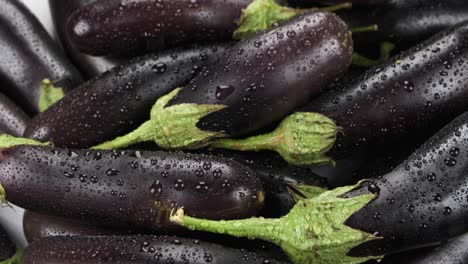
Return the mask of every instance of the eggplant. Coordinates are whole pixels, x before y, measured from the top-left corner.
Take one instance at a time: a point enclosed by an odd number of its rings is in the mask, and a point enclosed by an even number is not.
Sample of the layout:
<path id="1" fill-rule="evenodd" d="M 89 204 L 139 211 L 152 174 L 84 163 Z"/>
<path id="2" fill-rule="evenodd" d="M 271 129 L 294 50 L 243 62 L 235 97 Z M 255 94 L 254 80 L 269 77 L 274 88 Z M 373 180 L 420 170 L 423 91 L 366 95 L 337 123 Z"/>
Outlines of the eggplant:
<path id="1" fill-rule="evenodd" d="M 394 255 L 384 259 L 382 263 L 386 264 L 395 263 L 420 264 L 455 264 L 466 263 L 468 260 L 468 234 L 465 234 L 452 240 L 446 242 L 436 248 L 423 249 Z"/>
<path id="2" fill-rule="evenodd" d="M 183 206 L 194 214 L 212 219 L 224 219 L 250 217 L 257 214 L 263 205 L 264 193 L 261 183 L 253 171 L 234 161 L 203 155 L 195 155 L 180 153 L 150 152 L 144 151 L 100 151 L 63 149 L 40 146 L 19 145 L 2 149 L 0 165 L 0 183 L 5 191 L 1 198 L 28 210 L 40 213 L 71 218 L 81 221 L 96 222 L 105 227 L 131 227 L 135 229 L 166 231 L 175 227 L 167 220 L 172 207 Z"/>
<path id="3" fill-rule="evenodd" d="M 121 235 L 127 235 L 133 232 L 126 230 L 112 229 L 100 227 L 98 224 L 88 222 L 78 221 L 75 220 L 41 214 L 26 210 L 23 219 L 23 228 L 26 239 L 30 243 L 37 240 L 53 236 L 98 236 Z"/>
<path id="4" fill-rule="evenodd" d="M 18 137 L 22 136 L 25 130 L 27 125 L 30 121 L 30 117 L 20 108 L 13 102 L 3 94 L 1 92 L 0 95 L 0 134 L 9 134 Z"/>
<path id="5" fill-rule="evenodd" d="M 25 136 L 34 139 L 53 142 L 55 146 L 62 147 L 87 148 L 126 133 L 139 126 L 148 118 L 151 107 L 157 99 L 176 88 L 184 85 L 206 66 L 219 60 L 225 49 L 226 45 L 215 45 L 194 47 L 187 49 L 176 49 L 157 54 L 148 55 L 137 58 L 125 65 L 117 67 L 96 78 L 82 84 L 72 93 L 32 120 L 25 132 Z"/>
<path id="6" fill-rule="evenodd" d="M 315 11 L 291 20 L 265 33 L 238 43 L 228 49 L 220 63 L 209 68 L 183 88 L 177 89 L 159 99 L 151 111 L 151 119 L 129 134 L 95 147 L 106 149 L 120 148 L 143 141 L 155 141 L 162 149 L 172 149 L 183 148 L 194 149 L 207 146 L 219 138 L 232 137 L 236 138 L 258 133 L 284 118 L 298 107 L 306 103 L 308 99 L 317 95 L 329 84 L 344 74 L 351 62 L 352 46 L 351 34 L 343 21 L 334 14 L 321 11 Z M 316 116 L 311 117 L 306 114 L 291 118 L 288 125 L 295 125 L 299 131 L 316 128 L 324 124 L 323 132 L 327 130 L 324 149 L 328 147 L 328 139 L 336 136 L 336 128 L 327 119 Z M 289 146 L 283 146 L 279 136 L 269 141 L 280 143 L 279 151 L 284 156 L 296 156 L 289 153 Z M 321 148 L 319 154 L 314 153 L 313 162 L 319 163 L 328 162 L 328 158 L 321 156 Z M 312 125 L 303 126 L 295 123 L 307 118 L 311 120 Z M 259 148 L 271 146 L 262 141 L 255 146 Z M 286 127 L 290 131 L 295 129 Z M 298 132 L 293 135 L 303 134 Z"/>
<path id="7" fill-rule="evenodd" d="M 15 255 L 16 249 L 14 244 L 10 239 L 7 233 L 4 228 L 0 225 L 0 261 L 4 261 L 7 260 L 11 258 Z"/>
<path id="8" fill-rule="evenodd" d="M 66 24 L 73 12 L 74 12 L 80 8 L 92 3 L 97 0 L 70 0 L 66 1 L 60 0 L 49 0 L 50 7 L 54 24 L 59 37 L 67 55 L 85 76 L 88 79 L 98 76 L 116 66 L 127 63 L 130 59 L 123 57 L 102 57 L 90 56 L 80 52 L 77 48 L 73 46 L 72 41 L 66 33 Z"/>
<path id="9" fill-rule="evenodd" d="M 413 148 L 421 144 L 455 117 L 468 110 L 465 103 L 468 98 L 468 65 L 465 60 L 468 55 L 468 23 L 465 22 L 439 34 L 425 42 L 392 58 L 387 62 L 368 70 L 361 78 L 342 89 L 332 90 L 313 100 L 298 112 L 317 112 L 330 118 L 339 126 L 343 128 L 343 133 L 337 137 L 337 142 L 329 154 L 335 158 L 348 157 L 360 151 L 368 151 L 381 152 L 385 147 L 404 144 Z"/>
<path id="10" fill-rule="evenodd" d="M 302 198 L 286 217 L 275 219 L 252 218 L 244 220 L 222 221 L 214 221 L 195 218 L 185 215 L 182 208 L 171 214 L 170 220 L 193 230 L 208 231 L 242 237 L 257 238 L 280 245 L 294 263 L 326 263 L 339 260 L 339 263 L 361 263 L 371 259 L 379 259 L 388 254 L 434 245 L 448 239 L 454 238 L 467 232 L 465 220 L 468 215 L 468 202 L 464 191 L 468 183 L 466 172 L 468 165 L 468 112 L 454 120 L 435 135 L 393 171 L 371 180 L 364 180 L 355 185 L 342 187 L 317 195 L 310 195 L 305 191 L 298 191 Z"/>
<path id="11" fill-rule="evenodd" d="M 74 46 L 83 52 L 94 55 L 127 54 L 138 54 L 144 52 L 155 51 L 189 43 L 208 42 L 212 41 L 219 42 L 245 38 L 267 29 L 279 22 L 288 20 L 295 16 L 310 11 L 280 5 L 283 1 L 269 0 L 201 0 L 195 1 L 177 0 L 162 2 L 147 0 L 132 0 L 128 1 L 118 0 L 102 0 L 89 4 L 73 13 L 67 25 L 67 33 Z M 341 5 L 323 9 L 327 10 L 334 10 L 347 7 L 350 5 Z"/>
<path id="12" fill-rule="evenodd" d="M 244 263 L 289 263 L 287 262 L 279 261 L 267 256 L 258 255 L 254 252 L 231 248 L 198 240 L 167 236 L 132 236 L 124 237 L 110 236 L 108 237 L 52 237 L 36 241 L 27 247 L 24 254 L 23 261 L 24 264 L 56 264 L 79 263 L 83 264 L 100 263 L 133 263 L 137 264 L 158 263 L 201 263 L 212 263 L 216 264 L 227 263 L 239 264 Z"/>
<path id="13" fill-rule="evenodd" d="M 373 24 L 378 24 L 378 30 L 374 32 L 369 32 L 353 35 L 355 47 L 355 51 L 368 56 L 374 56 L 379 54 L 378 50 L 382 42 L 389 42 L 394 44 L 393 54 L 407 49 L 428 39 L 434 35 L 458 24 L 464 21 L 468 20 L 468 2 L 465 1 L 453 0 L 440 1 L 436 0 L 394 0 L 375 7 L 369 7 L 361 6 L 348 10 L 342 10 L 338 12 L 340 16 L 351 28 L 367 26 Z"/>
<path id="14" fill-rule="evenodd" d="M 52 79 L 54 86 L 61 88 L 65 94 L 70 91 L 82 82 L 82 77 L 78 71 L 68 60 L 63 52 L 48 34 L 36 17 L 27 8 L 23 3 L 17 0 L 0 0 L 0 19 L 2 22 L 0 28 L 0 54 L 2 54 L 2 59 L 0 65 L 0 79 L 3 83 L 1 92 L 12 98 L 29 114 L 34 114 L 40 111 L 39 105 L 42 91 L 41 87 L 44 79 Z"/>
<path id="15" fill-rule="evenodd" d="M 204 153 L 216 156 L 234 160 L 242 164 L 247 166 L 255 172 L 261 181 L 265 191 L 265 198 L 264 207 L 260 214 L 265 217 L 279 217 L 287 214 L 292 209 L 296 202 L 294 196 L 288 190 L 289 184 L 314 186 L 317 195 L 329 189 L 329 185 L 326 179 L 315 174 L 311 167 L 299 167 L 290 165 L 279 156 L 273 153 L 265 152 L 256 153 L 250 152 L 240 152 L 224 150 L 203 150 Z"/>

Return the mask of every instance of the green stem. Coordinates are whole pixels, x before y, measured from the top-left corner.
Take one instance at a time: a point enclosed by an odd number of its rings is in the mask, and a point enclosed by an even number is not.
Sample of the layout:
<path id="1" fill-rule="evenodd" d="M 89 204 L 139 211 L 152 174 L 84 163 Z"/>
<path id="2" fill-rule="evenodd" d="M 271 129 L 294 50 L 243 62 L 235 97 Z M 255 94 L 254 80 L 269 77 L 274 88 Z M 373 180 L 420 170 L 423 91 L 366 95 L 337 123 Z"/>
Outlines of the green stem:
<path id="1" fill-rule="evenodd" d="M 358 27 L 352 28 L 349 30 L 353 33 L 360 33 L 373 32 L 378 31 L 379 28 L 377 24 L 375 24 L 371 25 L 362 27 Z"/>
<path id="2" fill-rule="evenodd" d="M 355 51 L 352 55 L 352 64 L 356 66 L 368 68 L 371 67 L 378 65 L 379 61 L 377 60 L 371 59 L 360 54 L 356 52 Z"/>
<path id="3" fill-rule="evenodd" d="M 385 61 L 389 59 L 391 56 L 392 51 L 395 49 L 395 45 L 393 43 L 389 42 L 382 42 L 380 46 L 380 52 L 381 60 Z"/>
<path id="4" fill-rule="evenodd" d="M 275 130 L 269 133 L 244 139 L 225 139 L 223 138 L 212 141 L 211 147 L 218 148 L 223 148 L 242 151 L 257 151 L 268 150 L 275 151 L 281 155 L 288 163 L 295 165 L 314 165 L 333 164 L 333 161 L 324 154 L 332 147 L 336 139 L 338 128 L 332 120 L 320 114 L 307 112 L 297 112 L 285 118 Z"/>
<path id="5" fill-rule="evenodd" d="M 209 147 L 227 149 L 242 151 L 255 151 L 270 150 L 274 150 L 278 142 L 277 137 L 273 135 L 269 134 L 260 135 L 251 137 L 244 139 L 219 139 L 213 142 Z"/>
<path id="6" fill-rule="evenodd" d="M 295 264 L 336 263 L 361 263 L 371 259 L 380 259 L 382 256 L 360 257 L 352 257 L 348 256 L 349 251 L 353 248 L 369 241 L 379 239 L 379 237 L 361 230 L 352 228 L 346 225 L 347 220 L 354 214 L 363 208 L 377 196 L 373 194 L 366 194 L 349 198 L 341 198 L 342 195 L 357 188 L 361 187 L 362 181 L 356 185 L 337 188 L 320 194 L 314 197 L 300 200 L 285 217 L 277 219 L 251 218 L 242 220 L 216 221 L 195 218 L 185 215 L 183 208 L 171 213 L 170 220 L 175 223 L 190 229 L 253 239 L 261 239 L 279 245 Z"/>
<path id="7" fill-rule="evenodd" d="M 331 12 L 334 12 L 345 9 L 349 9 L 352 8 L 352 3 L 350 2 L 345 2 L 343 3 L 331 6 L 320 8 L 319 9 L 319 10 Z"/>
<path id="8" fill-rule="evenodd" d="M 117 138 L 113 140 L 105 142 L 92 148 L 93 149 L 100 149 L 104 150 L 109 149 L 118 149 L 126 147 L 135 144 L 150 141 L 152 141 L 154 135 L 153 130 L 152 121 L 148 121 L 143 123 L 140 127 L 133 131 L 123 136 Z"/>
<path id="9" fill-rule="evenodd" d="M 260 239 L 278 244 L 279 241 L 272 241 L 271 232 L 277 228 L 281 223 L 281 219 L 276 219 L 254 218 L 238 220 L 220 221 L 215 221 L 203 219 L 199 219 L 184 215 L 184 209 L 178 209 L 176 213 L 171 215 L 171 221 L 180 224 L 189 229 L 210 232 L 238 237 L 245 237 L 251 239 Z"/>

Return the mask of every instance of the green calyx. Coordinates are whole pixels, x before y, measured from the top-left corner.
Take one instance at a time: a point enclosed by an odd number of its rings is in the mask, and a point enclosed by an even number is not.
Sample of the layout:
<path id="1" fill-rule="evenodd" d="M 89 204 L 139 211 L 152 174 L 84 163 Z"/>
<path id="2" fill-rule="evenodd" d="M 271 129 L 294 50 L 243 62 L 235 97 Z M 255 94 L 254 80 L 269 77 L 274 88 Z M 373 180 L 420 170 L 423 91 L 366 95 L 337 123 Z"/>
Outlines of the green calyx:
<path id="1" fill-rule="evenodd" d="M 41 86 L 40 93 L 39 104 L 39 108 L 40 112 L 42 112 L 46 110 L 52 105 L 63 98 L 64 94 L 63 89 L 59 87 L 55 87 L 49 79 L 44 79 Z"/>
<path id="2" fill-rule="evenodd" d="M 316 186 L 299 184 L 288 184 L 288 191 L 293 198 L 297 202 L 307 199 L 311 199 L 318 196 L 323 193 L 329 190 L 322 188 Z"/>
<path id="3" fill-rule="evenodd" d="M 19 138 L 6 134 L 0 134 L 0 149 L 8 148 L 20 145 L 24 145 L 43 146 L 49 146 L 52 144 L 49 142 L 45 142 L 45 143 L 37 141 L 32 139 L 24 138 Z"/>
<path id="4" fill-rule="evenodd" d="M 327 117 L 317 113 L 301 112 L 297 112 L 285 118 L 273 132 L 244 139 L 219 139 L 213 142 L 210 147 L 217 148 L 221 148 L 244 151 L 256 151 L 269 150 L 278 152 L 288 163 L 295 165 L 310 165 L 335 164 L 332 160 L 325 155 L 335 143 L 339 129 L 333 121 Z"/>
<path id="5" fill-rule="evenodd" d="M 283 21 L 288 20 L 297 15 L 306 12 L 302 10 L 284 6 L 277 4 L 275 0 L 253 0 L 243 11 L 240 19 L 238 22 L 239 28 L 233 33 L 233 38 L 238 40 L 246 38 L 258 32 L 269 29 L 274 24 Z"/>
<path id="6" fill-rule="evenodd" d="M 17 252 L 12 258 L 2 261 L 0 261 L 0 264 L 21 264 L 22 255 L 22 251 L 21 250 L 17 250 Z"/>
<path id="7" fill-rule="evenodd" d="M 347 255 L 351 249 L 363 243 L 378 239 L 375 235 L 371 234 L 346 226 L 345 223 L 350 216 L 360 210 L 375 198 L 374 194 L 361 195 L 351 198 L 341 198 L 340 196 L 356 188 L 358 185 L 339 188 L 325 192 L 315 197 L 299 201 L 287 216 L 277 219 L 251 218 L 252 219 L 221 221 L 214 221 L 194 218 L 185 215 L 183 208 L 171 213 L 171 221 L 192 230 L 206 231 L 240 237 L 246 237 L 252 239 L 260 239 L 274 243 L 281 247 L 295 264 L 314 264 L 339 263 L 348 264 L 361 263 L 373 259 L 380 259 L 384 256 L 352 257 Z"/>
<path id="8" fill-rule="evenodd" d="M 227 136 L 226 134 L 218 132 L 206 131 L 201 130 L 196 126 L 200 119 L 209 114 L 225 108 L 225 105 L 210 105 L 182 104 L 166 107 L 168 103 L 178 94 L 181 88 L 178 88 L 170 93 L 162 97 L 156 102 L 151 111 L 151 119 L 132 132 L 126 135 L 104 143 L 94 147 L 96 149 L 116 149 L 125 147 L 130 145 L 147 141 L 155 141 L 162 149 L 177 149 L 181 148 L 190 149 L 194 149 L 203 147 L 209 144 L 213 139 Z"/>
<path id="9" fill-rule="evenodd" d="M 351 8 L 352 4 L 348 2 L 332 6 L 322 8 L 298 9 L 280 5 L 274 0 L 253 0 L 242 12 L 242 14 L 238 22 L 238 29 L 233 34 L 233 39 L 239 40 L 247 38 L 259 32 L 264 31 L 270 28 L 275 24 L 284 21 L 286 21 L 298 15 L 317 10 L 332 12 L 347 8 Z"/>

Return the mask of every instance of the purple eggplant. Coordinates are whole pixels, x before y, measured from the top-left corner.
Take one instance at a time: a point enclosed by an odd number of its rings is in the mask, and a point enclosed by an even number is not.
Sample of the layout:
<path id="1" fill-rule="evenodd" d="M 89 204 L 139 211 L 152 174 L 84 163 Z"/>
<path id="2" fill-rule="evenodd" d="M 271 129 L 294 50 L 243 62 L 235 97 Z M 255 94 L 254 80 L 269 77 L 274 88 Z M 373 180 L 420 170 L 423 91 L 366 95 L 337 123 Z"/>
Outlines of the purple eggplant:
<path id="1" fill-rule="evenodd" d="M 135 229 L 167 231 L 175 227 L 167 220 L 172 207 L 183 206 L 194 214 L 213 219 L 224 219 L 250 217 L 257 214 L 261 208 L 264 200 L 264 191 L 254 172 L 234 161 L 202 155 L 195 155 L 180 153 L 150 152 L 144 151 L 102 151 L 59 149 L 42 146 L 27 146 L 23 145 L 2 149 L 0 165 L 0 183 L 4 191 L 1 200 L 6 200 L 23 208 L 41 213 L 72 218 L 81 221 L 98 222 L 101 226 L 118 227 L 131 227 Z"/>
<path id="2" fill-rule="evenodd" d="M 75 47 L 73 45 L 70 39 L 66 33 L 66 25 L 68 20 L 72 14 L 74 12 L 80 8 L 97 1 L 95 0 L 70 0 L 66 1 L 60 0 L 49 0 L 52 15 L 56 30 L 67 54 L 74 63 L 87 78 L 93 78 L 116 66 L 127 63 L 129 60 L 128 58 L 108 57 L 102 57 L 90 56 L 82 53 Z"/>
<path id="3" fill-rule="evenodd" d="M 27 114 L 8 98 L 4 95 L 0 93 L 0 134 L 7 134 L 18 137 L 22 136 L 27 126 L 30 121 L 30 117 Z"/>
<path id="4" fill-rule="evenodd" d="M 1 92 L 14 99 L 27 113 L 34 114 L 40 111 L 40 102 L 42 91 L 43 80 L 48 79 L 52 81 L 55 87 L 60 88 L 65 93 L 69 92 L 82 82 L 82 78 L 79 72 L 68 60 L 63 52 L 48 34 L 36 17 L 18 0 L 0 0 L 0 19 L 2 22 L 0 25 L 0 53 L 2 57 L 0 64 L 0 78 L 3 83 Z"/>
<path id="5" fill-rule="evenodd" d="M 166 51 L 160 54 L 147 55 L 133 60 L 127 64 L 115 68 L 79 86 L 71 95 L 67 96 L 31 121 L 25 133 L 26 137 L 53 142 L 55 146 L 64 147 L 87 148 L 131 131 L 143 123 L 149 116 L 150 109 L 157 99 L 176 88 L 184 85 L 207 66 L 218 61 L 225 50 L 225 45 L 214 45 Z"/>
<path id="6" fill-rule="evenodd" d="M 95 223 L 84 222 L 71 219 L 45 215 L 26 210 L 23 219 L 23 228 L 26 239 L 30 243 L 37 240 L 53 236 L 94 236 L 117 235 L 127 235 L 131 233 L 130 231 L 116 229 L 112 229 L 100 227 Z"/>
<path id="7" fill-rule="evenodd" d="M 465 103 L 468 98 L 468 65 L 466 61 L 468 54 L 468 23 L 463 23 L 442 33 L 419 45 L 392 58 L 388 61 L 367 71 L 361 78 L 346 87 L 327 92 L 298 111 L 303 112 L 318 112 L 330 118 L 343 128 L 343 133 L 337 137 L 337 142 L 331 152 L 331 156 L 337 158 L 349 157 L 360 151 L 384 151 L 383 147 L 402 144 L 414 148 L 421 144 L 455 117 L 468 110 Z"/>
<path id="8" fill-rule="evenodd" d="M 125 54 L 131 54 L 159 50 L 184 44 L 214 41 L 218 42 L 244 38 L 255 34 L 260 31 L 266 30 L 279 22 L 288 20 L 295 16 L 310 11 L 302 9 L 296 9 L 278 4 L 276 0 L 199 0 L 195 1 L 185 0 L 176 0 L 160 2 L 151 0 L 102 0 L 90 4 L 76 11 L 68 21 L 67 33 L 74 46 L 83 52 L 94 55 Z M 341 6 L 325 8 L 325 10 L 335 10 Z"/>
<path id="9" fill-rule="evenodd" d="M 231 263 L 235 264 L 280 263 L 285 264 L 290 262 L 273 259 L 271 256 L 260 255 L 246 250 L 237 249 L 193 239 L 165 236 L 133 236 L 123 237 L 111 236 L 105 237 L 52 237 L 36 241 L 29 246 L 25 251 L 23 259 L 23 264 L 58 264 L 79 263 L 83 264 L 102 263 L 122 264 L 125 263 L 145 264 L 152 263 L 165 263 L 180 264 L 184 263 L 203 264 L 207 263 L 220 264 Z"/>

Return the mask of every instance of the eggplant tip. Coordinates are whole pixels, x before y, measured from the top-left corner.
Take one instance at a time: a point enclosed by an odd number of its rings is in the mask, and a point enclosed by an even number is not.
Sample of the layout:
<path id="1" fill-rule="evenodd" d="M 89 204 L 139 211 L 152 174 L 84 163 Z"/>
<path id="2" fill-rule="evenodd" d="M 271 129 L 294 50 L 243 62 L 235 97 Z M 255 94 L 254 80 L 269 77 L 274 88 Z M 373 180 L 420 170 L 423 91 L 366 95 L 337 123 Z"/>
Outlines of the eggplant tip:
<path id="1" fill-rule="evenodd" d="M 183 207 L 180 208 L 171 210 L 170 219 L 171 222 L 181 225 L 183 225 L 184 221 L 185 214 L 184 211 Z"/>

